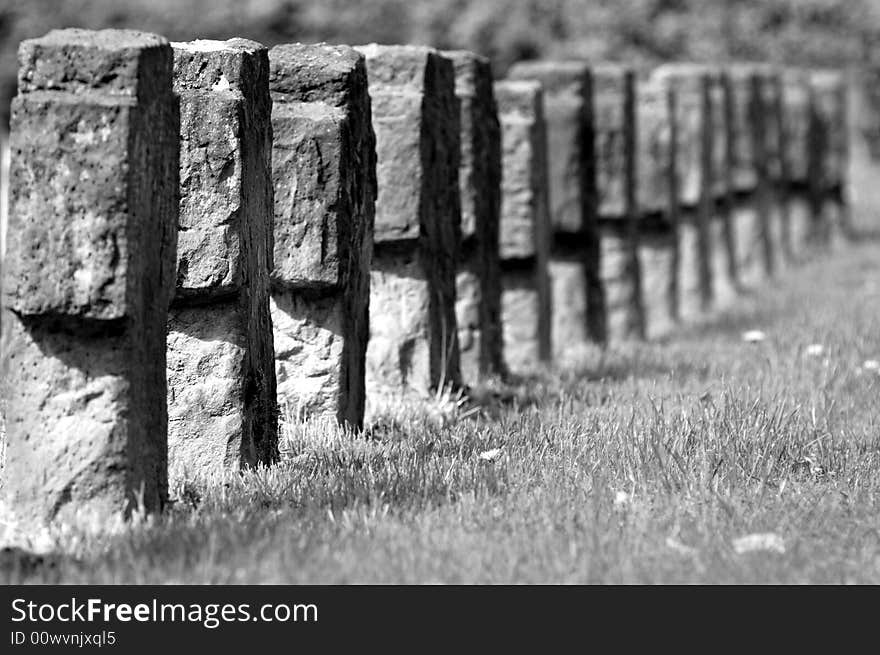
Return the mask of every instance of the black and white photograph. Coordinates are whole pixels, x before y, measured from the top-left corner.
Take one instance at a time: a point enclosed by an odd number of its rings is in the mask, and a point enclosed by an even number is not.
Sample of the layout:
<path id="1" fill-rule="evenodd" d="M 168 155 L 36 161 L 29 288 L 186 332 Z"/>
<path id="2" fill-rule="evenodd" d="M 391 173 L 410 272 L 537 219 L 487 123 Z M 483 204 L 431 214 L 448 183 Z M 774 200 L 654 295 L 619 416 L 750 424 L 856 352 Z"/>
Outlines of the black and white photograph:
<path id="1" fill-rule="evenodd" d="M 880 585 L 880 0 L 0 0 L 0 582 L 5 587 L 6 647 L 103 647 L 125 652 L 177 622 L 221 640 L 229 622 L 258 635 L 261 625 L 334 622 L 333 594 L 356 594 L 366 613 L 379 611 L 370 594 L 410 591 L 420 599 L 466 597 L 499 613 L 502 593 L 588 593 L 585 588 Z"/>

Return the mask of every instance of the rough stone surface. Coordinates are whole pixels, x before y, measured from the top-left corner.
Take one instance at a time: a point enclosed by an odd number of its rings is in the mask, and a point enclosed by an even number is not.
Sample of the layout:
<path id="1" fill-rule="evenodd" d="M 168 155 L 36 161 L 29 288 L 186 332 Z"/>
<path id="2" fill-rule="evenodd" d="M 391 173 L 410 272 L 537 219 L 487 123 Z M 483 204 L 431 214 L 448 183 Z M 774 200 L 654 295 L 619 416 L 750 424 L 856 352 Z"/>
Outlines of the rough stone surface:
<path id="1" fill-rule="evenodd" d="M 456 95 L 460 105 L 461 144 L 459 178 L 461 198 L 461 219 L 462 251 L 458 267 L 456 309 L 459 339 L 460 363 L 464 382 L 472 384 L 489 375 L 503 372 L 500 305 L 499 222 L 501 199 L 501 138 L 497 107 L 494 96 L 491 64 L 488 59 L 467 51 L 451 51 L 442 53 L 455 65 Z"/>
<path id="2" fill-rule="evenodd" d="M 636 166 L 637 198 L 640 214 L 670 214 L 670 204 L 675 199 L 671 197 L 672 135 L 670 92 L 668 84 L 660 80 L 648 79 L 639 81 L 637 88 L 637 162 Z"/>
<path id="3" fill-rule="evenodd" d="M 846 173 L 847 187 L 847 199 L 850 204 L 852 227 L 858 232 L 869 232 L 880 231 L 880 184 L 875 183 L 880 177 L 880 68 L 877 64 L 877 40 L 868 53 L 868 60 L 859 68 L 850 70 L 849 93 L 847 100 L 848 126 L 850 130 L 848 166 Z"/>
<path id="4" fill-rule="evenodd" d="M 181 246 L 178 250 L 177 289 L 168 320 L 168 358 L 169 456 L 173 465 L 201 474 L 274 460 L 277 456 L 277 407 L 272 334 L 269 304 L 269 274 L 271 258 L 273 197 L 271 170 L 271 104 L 268 87 L 269 65 L 267 48 L 255 42 L 237 39 L 226 41 L 197 41 L 174 44 L 175 86 L 181 102 L 180 219 Z"/>
<path id="5" fill-rule="evenodd" d="M 275 197 L 274 232 L 274 260 L 271 307 L 279 404 L 284 415 L 297 417 L 325 415 L 359 428 L 365 412 L 366 347 L 369 335 L 370 272 L 377 183 L 375 177 L 376 148 L 364 56 L 348 46 L 286 44 L 274 48 L 269 52 L 274 141 L 272 154 Z"/>
<path id="6" fill-rule="evenodd" d="M 604 65 L 593 69 L 593 92 L 594 148 L 596 163 L 597 210 L 600 219 L 618 219 L 627 217 L 633 208 L 628 207 L 629 187 L 635 182 L 632 146 L 635 126 L 633 121 L 628 120 L 627 103 L 633 102 L 634 80 L 632 71 L 620 66 Z"/>
<path id="7" fill-rule="evenodd" d="M 525 376 L 533 374 L 538 366 L 549 361 L 551 357 L 550 309 L 547 300 L 549 296 L 548 291 L 535 271 L 506 271 L 502 277 L 502 314 L 505 363 L 512 374 Z M 542 277 L 546 284 L 546 275 Z"/>
<path id="8" fill-rule="evenodd" d="M 755 66 L 751 80 L 752 86 L 751 105 L 753 148 L 757 180 L 754 192 L 755 207 L 757 211 L 760 235 L 763 267 L 766 275 L 771 276 L 775 273 L 778 263 L 776 245 L 773 239 L 774 212 L 779 202 L 776 182 L 779 176 L 779 135 L 777 129 L 777 122 L 771 113 L 779 108 L 773 97 L 776 90 L 774 70 L 763 66 Z"/>
<path id="9" fill-rule="evenodd" d="M 62 30 L 22 44 L 19 94 L 12 105 L 11 135 L 12 162 L 8 256 L 3 289 L 3 331 L 0 349 L 0 395 L 5 403 L 7 454 L 3 493 L 22 521 L 70 520 L 125 514 L 141 501 L 146 510 L 158 510 L 167 498 L 165 344 L 166 309 L 173 289 L 178 201 L 178 105 L 172 93 L 172 50 L 164 39 L 154 35 L 125 31 Z"/>
<path id="10" fill-rule="evenodd" d="M 642 292 L 645 315 L 645 330 L 647 339 L 656 339 L 664 337 L 672 333 L 677 322 L 678 308 L 677 298 L 676 233 L 669 227 L 642 232 L 639 244 L 639 253 L 641 269 L 643 276 Z"/>
<path id="11" fill-rule="evenodd" d="M 812 225 L 810 200 L 804 190 L 789 194 L 787 199 L 789 218 L 789 239 L 791 251 L 791 260 L 795 263 L 805 263 L 809 258 L 811 243 L 811 229 Z"/>
<path id="12" fill-rule="evenodd" d="M 595 193 L 596 187 L 593 152 L 594 148 L 592 105 L 592 77 L 588 63 L 575 61 L 538 61 L 517 63 L 508 72 L 509 79 L 536 80 L 542 84 L 544 93 L 544 116 L 546 123 L 548 151 L 554 154 L 548 161 L 550 206 L 552 225 L 557 232 L 578 233 L 595 233 Z"/>
<path id="13" fill-rule="evenodd" d="M 459 103 L 455 96 L 455 73 L 453 63 L 431 48 L 412 46 L 380 46 L 374 44 L 357 48 L 366 58 L 374 129 L 376 137 L 378 191 L 374 238 L 376 246 L 372 269 L 370 297 L 370 338 L 367 355 L 367 393 L 421 393 L 442 384 L 457 385 L 461 383 L 455 307 L 455 282 L 461 237 L 461 220 L 459 183 L 460 137 Z"/>
<path id="14" fill-rule="evenodd" d="M 499 245 L 501 259 L 527 258 L 536 256 L 540 248 L 542 238 L 546 243 L 550 226 L 547 189 L 546 146 L 540 83 L 526 81 L 504 81 L 495 84 L 501 130 L 502 156 L 501 209 Z"/>

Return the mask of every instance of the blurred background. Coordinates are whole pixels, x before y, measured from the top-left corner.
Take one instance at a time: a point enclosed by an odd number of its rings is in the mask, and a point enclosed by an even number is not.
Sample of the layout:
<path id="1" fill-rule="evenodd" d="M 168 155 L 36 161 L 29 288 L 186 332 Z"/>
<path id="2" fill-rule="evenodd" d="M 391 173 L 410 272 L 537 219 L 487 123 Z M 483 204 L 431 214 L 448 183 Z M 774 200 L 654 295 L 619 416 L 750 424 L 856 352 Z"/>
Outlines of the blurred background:
<path id="1" fill-rule="evenodd" d="M 360 44 L 374 41 L 382 43 L 424 43 L 443 48 L 466 48 L 492 57 L 498 77 L 515 60 L 560 54 L 647 64 L 659 60 L 725 61 L 732 59 L 772 61 L 804 65 L 847 65 L 863 58 L 872 34 L 880 29 L 880 0 L 328 0 L 0 0 L 0 129 L 6 125 L 9 99 L 15 93 L 16 49 L 22 39 L 38 36 L 53 28 L 75 26 L 95 29 L 104 27 L 133 28 L 161 33 L 171 39 L 247 37 L 269 44 L 292 41 Z"/>

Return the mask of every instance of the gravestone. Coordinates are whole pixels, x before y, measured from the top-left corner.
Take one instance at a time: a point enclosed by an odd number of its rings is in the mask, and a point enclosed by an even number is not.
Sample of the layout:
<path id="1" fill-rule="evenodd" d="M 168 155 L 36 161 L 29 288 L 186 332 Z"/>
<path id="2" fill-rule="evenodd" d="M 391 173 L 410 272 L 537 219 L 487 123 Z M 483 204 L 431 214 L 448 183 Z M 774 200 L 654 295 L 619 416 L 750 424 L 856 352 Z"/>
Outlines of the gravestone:
<path id="1" fill-rule="evenodd" d="M 503 373 L 502 348 L 500 270 L 498 253 L 501 163 L 500 129 L 493 90 L 492 66 L 488 59 L 467 51 L 442 52 L 455 65 L 456 95 L 460 105 L 461 145 L 459 179 L 461 198 L 461 246 L 456 279 L 456 308 L 461 372 L 464 383 L 474 384 L 487 377 Z"/>
<path id="2" fill-rule="evenodd" d="M 380 406 L 390 398 L 425 396 L 440 386 L 460 385 L 455 281 L 461 230 L 459 179 L 459 108 L 455 93 L 455 72 L 452 62 L 431 48 L 416 46 L 384 46 L 373 44 L 356 48 L 366 57 L 373 126 L 376 138 L 378 190 L 370 287 L 370 339 L 368 344 L 366 372 L 368 405 Z"/>
<path id="3" fill-rule="evenodd" d="M 810 143 L 811 99 L 808 70 L 789 67 L 782 72 L 782 100 L 785 118 L 782 132 L 783 196 L 788 218 L 787 235 L 782 246 L 787 249 L 788 260 L 795 263 L 807 261 L 811 227 L 809 175 Z"/>
<path id="4" fill-rule="evenodd" d="M 563 358 L 568 350 L 592 343 L 604 343 L 607 336 L 605 301 L 601 277 L 601 256 L 596 205 L 596 159 L 594 155 L 593 86 L 591 66 L 583 61 L 530 61 L 515 64 L 508 73 L 511 79 L 534 80 L 542 84 L 544 100 L 543 115 L 546 122 L 550 213 L 552 229 L 550 240 L 549 272 L 553 303 L 552 339 L 556 358 Z"/>
<path id="5" fill-rule="evenodd" d="M 169 43 L 157 35 L 132 31 L 66 29 L 20 43 L 18 93 L 12 104 L 9 241 L 2 295 L 3 319 L 0 390 L 5 412 L 7 455 L 3 484 L 4 500 L 22 524 L 73 520 L 98 527 L 112 516 L 124 516 L 136 508 L 158 511 L 167 499 L 166 318 L 174 283 L 178 206 L 178 104 L 172 88 L 173 54 Z"/>
<path id="6" fill-rule="evenodd" d="M 372 259 L 376 188 L 375 169 L 375 143 L 364 56 L 348 46 L 285 44 L 272 48 L 269 55 L 273 134 L 272 169 L 274 184 L 274 264 L 271 274 L 271 305 L 279 405 L 287 420 L 295 421 L 314 416 L 326 416 L 359 429 L 363 422 L 366 396 L 365 380 L 367 343 L 369 338 L 370 264 Z"/>

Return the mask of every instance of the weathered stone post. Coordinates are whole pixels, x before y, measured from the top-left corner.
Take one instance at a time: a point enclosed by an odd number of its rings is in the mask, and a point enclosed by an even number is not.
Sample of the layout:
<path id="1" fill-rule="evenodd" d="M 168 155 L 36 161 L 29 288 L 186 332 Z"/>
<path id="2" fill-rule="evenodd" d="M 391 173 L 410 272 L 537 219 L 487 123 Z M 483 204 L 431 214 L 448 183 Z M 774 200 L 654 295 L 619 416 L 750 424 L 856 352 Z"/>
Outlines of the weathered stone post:
<path id="1" fill-rule="evenodd" d="M 732 208 L 731 215 L 736 253 L 737 275 L 739 287 L 745 288 L 756 287 L 764 276 L 764 219 L 757 201 L 758 173 L 756 163 L 755 140 L 755 108 L 760 106 L 760 97 L 755 100 L 755 90 L 758 85 L 754 66 L 739 64 L 727 69 L 731 102 L 730 120 L 728 125 L 730 145 L 730 166 L 732 173 Z"/>
<path id="2" fill-rule="evenodd" d="M 456 305 L 461 372 L 465 383 L 473 384 L 488 376 L 503 373 L 502 349 L 500 269 L 498 248 L 499 232 L 501 162 L 500 128 L 493 90 L 492 68 L 488 59 L 467 51 L 451 51 L 441 53 L 454 62 L 456 77 L 456 95 L 460 104 L 461 145 L 459 179 L 461 198 L 461 246 L 456 285 L 457 298 Z"/>
<path id="3" fill-rule="evenodd" d="M 822 247 L 834 246 L 850 230 L 846 196 L 846 174 L 848 155 L 848 139 L 846 93 L 846 79 L 841 71 L 825 69 L 810 72 L 812 99 L 810 185 L 813 190 L 811 200 L 815 242 Z"/>
<path id="4" fill-rule="evenodd" d="M 802 69 L 785 69 L 782 74 L 782 99 L 784 110 L 784 118 L 782 135 L 783 201 L 786 207 L 788 227 L 783 246 L 787 251 L 787 257 L 792 263 L 806 260 L 809 243 L 811 222 L 810 215 L 809 175 L 810 142 L 809 138 L 811 105 L 808 73 Z"/>
<path id="5" fill-rule="evenodd" d="M 688 65 L 668 64 L 655 70 L 654 75 L 658 80 L 667 82 L 676 93 L 676 174 L 679 186 L 678 251 L 679 255 L 678 282 L 680 317 L 685 320 L 699 320 L 711 309 L 713 300 L 711 224 L 715 213 L 715 205 L 712 193 L 713 169 L 713 141 L 710 76 L 704 67 Z"/>
<path id="6" fill-rule="evenodd" d="M 542 85 L 537 81 L 520 80 L 499 82 L 494 85 L 501 128 L 502 154 L 502 194 L 500 233 L 500 250 L 502 278 L 502 314 L 505 362 L 512 373 L 522 375 L 532 373 L 539 364 L 548 362 L 552 359 L 551 324 L 556 305 L 551 302 L 552 291 L 548 275 L 548 261 L 551 226 L 547 191 L 548 187 L 546 150 L 547 139 L 543 117 Z"/>
<path id="7" fill-rule="evenodd" d="M 596 206 L 596 161 L 594 156 L 593 83 L 590 64 L 580 61 L 541 61 L 517 63 L 508 73 L 511 79 L 536 80 L 542 84 L 544 100 L 543 114 L 546 122 L 551 225 L 549 271 L 553 302 L 552 340 L 556 357 L 562 357 L 568 349 L 606 340 L 607 332 L 604 294 L 600 274 L 601 257 Z"/>
<path id="8" fill-rule="evenodd" d="M 178 104 L 172 90 L 173 53 L 169 44 L 160 36 L 132 31 L 61 29 L 19 45 L 18 95 L 12 103 L 11 134 L 12 157 L 8 256 L 3 285 L 2 390 L 8 445 L 3 494 L 8 507 L 25 523 L 57 519 L 91 521 L 126 514 L 136 507 L 157 511 L 167 497 L 167 438 L 165 332 L 169 300 L 173 290 L 178 208 Z"/>
<path id="9" fill-rule="evenodd" d="M 873 235 L 880 234 L 880 186 L 876 182 L 880 177 L 880 55 L 880 33 L 875 32 L 869 35 L 863 35 L 862 51 L 858 65 L 850 68 L 847 101 L 849 137 L 849 154 L 846 173 L 847 183 L 847 200 L 850 204 L 850 215 L 851 227 L 858 233 Z"/>
<path id="10" fill-rule="evenodd" d="M 364 56 L 348 46 L 286 44 L 274 47 L 269 53 L 274 141 L 272 150 L 275 199 L 274 218 L 274 265 L 271 276 L 272 296 L 271 301 L 279 406 L 294 417 L 325 415 L 355 427 L 362 426 L 365 407 L 365 362 L 369 328 L 370 266 L 372 258 L 376 187 L 375 170 L 376 153 Z"/>
<path id="11" fill-rule="evenodd" d="M 638 254 L 639 239 L 636 194 L 637 165 L 636 154 L 635 73 L 630 68 L 608 64 L 593 67 L 593 120 L 598 226 L 601 253 L 600 258 L 600 276 L 604 291 L 608 339 L 614 341 L 645 338 L 645 324 L 641 285 L 642 279 Z"/>
<path id="12" fill-rule="evenodd" d="M 646 337 L 652 339 L 662 337 L 671 333 L 678 319 L 677 300 L 677 287 L 678 243 L 676 233 L 678 201 L 673 144 L 675 140 L 675 94 L 667 83 L 655 79 L 644 78 L 637 80 L 636 103 L 637 200 L 638 204 L 639 252 Z"/>
<path id="13" fill-rule="evenodd" d="M 455 74 L 452 62 L 431 48 L 412 46 L 382 46 L 373 44 L 356 48 L 366 57 L 373 126 L 376 136 L 378 193 L 377 197 L 370 298 L 370 338 L 367 351 L 367 402 L 371 407 L 390 395 L 424 395 L 440 385 L 460 384 L 457 326 L 455 310 L 455 280 L 460 238 L 459 147 L 459 111 L 455 91 Z"/>
<path id="14" fill-rule="evenodd" d="M 277 411 L 268 281 L 272 229 L 271 132 L 267 48 L 255 42 L 234 38 L 228 41 L 196 41 L 174 44 L 174 83 L 181 102 L 180 186 L 181 191 L 175 296 L 168 316 L 168 365 L 169 459 L 172 467 L 200 473 L 273 461 L 277 455 Z"/>

